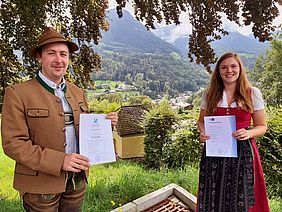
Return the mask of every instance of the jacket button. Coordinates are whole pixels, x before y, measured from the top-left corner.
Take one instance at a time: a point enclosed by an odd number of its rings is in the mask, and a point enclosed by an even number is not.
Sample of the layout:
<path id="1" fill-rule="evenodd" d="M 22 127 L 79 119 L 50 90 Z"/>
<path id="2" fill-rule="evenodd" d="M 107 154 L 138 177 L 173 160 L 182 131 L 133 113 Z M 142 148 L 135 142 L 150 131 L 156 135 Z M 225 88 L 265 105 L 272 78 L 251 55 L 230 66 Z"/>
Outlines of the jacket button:
<path id="1" fill-rule="evenodd" d="M 59 114 L 60 116 L 64 116 L 64 112 L 60 112 Z"/>
<path id="2" fill-rule="evenodd" d="M 59 103 L 61 103 L 61 100 L 58 98 L 55 100 Z"/>
<path id="3" fill-rule="evenodd" d="M 64 144 L 63 142 L 63 147 L 66 147 L 67 145 L 66 141 Z"/>
<path id="4" fill-rule="evenodd" d="M 65 132 L 66 130 L 65 126 L 62 131 Z"/>

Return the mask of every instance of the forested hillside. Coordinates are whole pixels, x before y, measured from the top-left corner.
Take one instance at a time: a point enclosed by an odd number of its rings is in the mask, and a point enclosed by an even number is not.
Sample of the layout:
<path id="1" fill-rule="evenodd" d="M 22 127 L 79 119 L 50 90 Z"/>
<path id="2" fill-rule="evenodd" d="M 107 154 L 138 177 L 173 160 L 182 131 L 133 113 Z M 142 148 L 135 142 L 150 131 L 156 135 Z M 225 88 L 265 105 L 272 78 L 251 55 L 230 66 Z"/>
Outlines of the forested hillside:
<path id="1" fill-rule="evenodd" d="M 126 81 L 127 83 L 135 85 L 141 93 L 148 95 L 152 98 L 156 98 L 160 94 L 166 93 L 172 95 L 182 92 L 189 91 L 197 91 L 201 87 L 205 87 L 208 80 L 208 75 L 202 67 L 184 61 L 176 54 L 167 55 L 153 54 L 141 54 L 137 53 L 133 54 L 109 53 L 103 54 L 102 61 L 102 71 L 94 74 L 94 80 L 105 80 Z"/>
<path id="2" fill-rule="evenodd" d="M 208 80 L 208 75 L 203 67 L 188 62 L 186 57 L 184 58 L 179 49 L 167 42 L 161 39 L 148 30 L 140 23 L 133 18 L 129 12 L 124 11 L 124 17 L 120 20 L 116 15 L 115 10 L 110 10 L 108 14 L 109 18 L 110 27 L 109 31 L 103 33 L 103 38 L 99 44 L 95 49 L 99 52 L 102 57 L 102 69 L 99 73 L 94 73 L 94 80 L 105 80 L 124 81 L 135 86 L 141 94 L 147 95 L 152 98 L 156 98 L 165 93 L 172 96 L 187 91 L 197 91 L 200 87 L 205 87 Z"/>

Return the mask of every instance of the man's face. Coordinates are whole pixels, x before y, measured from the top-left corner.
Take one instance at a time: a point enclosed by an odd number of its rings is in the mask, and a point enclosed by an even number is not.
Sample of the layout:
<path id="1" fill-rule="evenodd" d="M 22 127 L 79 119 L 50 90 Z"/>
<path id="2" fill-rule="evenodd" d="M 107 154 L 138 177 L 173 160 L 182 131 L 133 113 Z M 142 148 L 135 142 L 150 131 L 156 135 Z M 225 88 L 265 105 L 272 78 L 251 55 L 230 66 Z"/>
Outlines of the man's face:
<path id="1" fill-rule="evenodd" d="M 59 43 L 54 43 L 48 44 L 42 47 L 41 55 L 37 53 L 37 57 L 42 67 L 42 71 L 43 75 L 47 77 L 49 79 L 54 82 L 58 85 L 61 83 L 62 79 L 65 74 L 68 67 L 69 57 L 69 50 L 67 44 L 63 42 L 57 42 Z"/>

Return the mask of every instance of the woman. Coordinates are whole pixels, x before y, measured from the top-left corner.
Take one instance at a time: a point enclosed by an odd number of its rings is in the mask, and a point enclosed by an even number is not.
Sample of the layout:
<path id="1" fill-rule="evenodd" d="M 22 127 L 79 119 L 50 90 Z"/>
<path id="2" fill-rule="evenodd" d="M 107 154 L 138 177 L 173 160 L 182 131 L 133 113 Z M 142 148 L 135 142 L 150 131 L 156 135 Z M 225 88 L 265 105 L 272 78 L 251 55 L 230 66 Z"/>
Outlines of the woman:
<path id="1" fill-rule="evenodd" d="M 267 127 L 265 119 L 264 105 L 261 93 L 257 88 L 251 86 L 248 80 L 241 61 L 238 55 L 234 53 L 226 53 L 218 60 L 209 85 L 202 99 L 200 116 L 198 120 L 198 129 L 200 132 L 200 140 L 207 143 L 210 137 L 205 134 L 204 123 L 204 116 L 215 115 L 236 115 L 236 130 L 232 135 L 237 139 L 238 157 L 234 158 L 230 157 L 207 157 L 204 150 L 201 160 L 200 165 L 199 187 L 197 209 L 198 212 L 235 212 L 239 211 L 258 212 L 269 212 L 269 209 L 263 171 L 254 138 L 263 135 L 266 131 Z"/>

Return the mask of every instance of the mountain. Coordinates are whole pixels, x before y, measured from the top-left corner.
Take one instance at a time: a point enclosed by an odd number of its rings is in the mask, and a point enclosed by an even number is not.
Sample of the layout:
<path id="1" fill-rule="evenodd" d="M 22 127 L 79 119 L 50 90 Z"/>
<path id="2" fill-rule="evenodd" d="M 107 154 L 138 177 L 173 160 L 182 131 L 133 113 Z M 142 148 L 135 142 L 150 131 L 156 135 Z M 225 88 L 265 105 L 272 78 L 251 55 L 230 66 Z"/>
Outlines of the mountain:
<path id="1" fill-rule="evenodd" d="M 189 40 L 187 39 L 189 39 L 188 34 L 187 36 L 183 36 L 176 39 L 175 40 L 172 44 L 179 49 L 182 53 L 182 54 L 186 54 L 187 56 L 188 48 L 188 44 Z"/>
<path id="2" fill-rule="evenodd" d="M 203 67 L 187 61 L 183 59 L 180 50 L 171 44 L 161 39 L 148 30 L 139 22 L 132 17 L 130 13 L 124 10 L 122 19 L 118 18 L 115 10 L 110 10 L 107 15 L 109 20 L 110 26 L 109 30 L 102 34 L 103 38 L 98 45 L 93 48 L 102 56 L 102 71 L 93 74 L 94 80 L 107 80 L 122 81 L 134 85 L 142 94 L 150 96 L 152 98 L 156 98 L 164 93 L 174 95 L 188 91 L 196 91 L 206 86 L 208 79 L 208 75 L 206 71 Z"/>
<path id="3" fill-rule="evenodd" d="M 118 18 L 115 9 L 109 10 L 107 15 L 110 26 L 110 29 L 106 32 L 102 32 L 102 38 L 98 46 L 94 48 L 99 52 L 109 51 L 127 53 L 149 53 L 168 54 L 175 53 L 180 54 L 180 51 L 175 47 L 173 45 L 162 40 L 151 32 L 146 29 L 145 26 L 136 20 L 134 18 L 127 10 L 123 10 L 123 18 Z"/>
<path id="4" fill-rule="evenodd" d="M 265 53 L 267 48 L 269 48 L 269 42 L 262 43 L 253 37 L 253 35 L 245 36 L 235 31 L 230 31 L 228 35 L 224 36 L 219 40 L 212 42 L 211 45 L 215 52 L 218 57 L 226 52 L 236 52 L 240 55 L 245 67 L 246 67 L 251 71 L 254 67 L 258 56 Z M 181 51 L 182 55 L 187 55 L 188 49 L 188 35 L 184 35 L 175 37 L 176 25 L 170 25 L 168 26 L 161 27 L 157 27 L 156 26 L 157 30 L 153 31 L 156 35 L 165 40 L 173 45 Z"/>
<path id="5" fill-rule="evenodd" d="M 258 55 L 264 53 L 267 48 L 269 47 L 269 43 L 267 42 L 263 43 L 252 37 L 245 36 L 241 34 L 238 32 L 230 32 L 229 35 L 225 36 L 222 37 L 221 40 L 213 41 L 212 46 L 215 50 L 218 55 L 220 55 L 225 52 L 230 51 L 236 52 L 242 54 L 251 54 Z"/>
<path id="6" fill-rule="evenodd" d="M 216 55 L 220 55 L 228 51 L 236 52 L 241 54 L 245 54 L 258 55 L 265 52 L 265 50 L 269 47 L 269 43 L 267 42 L 264 43 L 260 42 L 252 36 L 245 36 L 235 31 L 233 32 L 229 32 L 229 34 L 225 36 L 222 36 L 222 38 L 211 43 L 212 47 L 216 51 Z M 173 38 L 173 32 L 177 26 L 173 25 L 162 27 L 157 27 L 157 31 L 151 31 L 157 36 L 169 42 L 179 49 L 182 53 L 187 54 L 188 48 L 188 35 L 184 35 L 177 38 Z"/>

